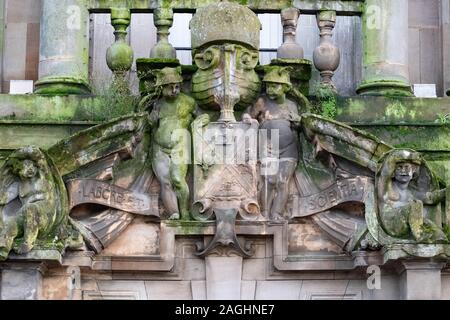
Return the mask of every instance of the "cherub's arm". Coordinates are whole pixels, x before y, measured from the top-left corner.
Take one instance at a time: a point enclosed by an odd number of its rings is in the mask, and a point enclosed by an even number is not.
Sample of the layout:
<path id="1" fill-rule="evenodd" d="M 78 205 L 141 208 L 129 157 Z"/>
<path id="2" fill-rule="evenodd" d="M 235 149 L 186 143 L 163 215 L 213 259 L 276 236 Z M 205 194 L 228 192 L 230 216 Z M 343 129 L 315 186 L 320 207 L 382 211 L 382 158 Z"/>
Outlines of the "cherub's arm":
<path id="1" fill-rule="evenodd" d="M 292 127 L 295 129 L 301 129 L 301 119 L 302 119 L 298 112 L 297 108 L 297 104 L 293 102 L 289 107 L 290 110 L 289 115 Z"/>
<path id="2" fill-rule="evenodd" d="M 6 205 L 15 199 L 19 197 L 19 191 L 18 182 L 13 182 L 15 183 L 10 184 L 6 190 L 1 190 L 0 193 L 0 206 L 2 206 Z"/>
<path id="3" fill-rule="evenodd" d="M 425 204 L 432 205 L 437 204 L 441 202 L 445 199 L 446 193 L 446 189 L 440 189 L 442 190 L 437 190 L 432 192 L 418 193 L 417 192 L 414 196 L 419 200 L 420 200 Z"/>
<path id="4" fill-rule="evenodd" d="M 201 110 L 197 103 L 195 102 L 194 101 L 193 107 L 193 111 L 194 119 L 191 124 L 191 129 L 195 132 L 202 129 L 202 128 L 207 126 L 210 122 L 210 118 L 209 114 Z"/>
<path id="5" fill-rule="evenodd" d="M 254 105 L 248 107 L 244 113 L 242 117 L 242 120 L 245 122 L 250 122 L 250 119 L 258 119 L 258 117 L 264 110 L 265 109 L 263 99 L 259 98 L 255 103 Z"/>
<path id="6" fill-rule="evenodd" d="M 149 124 L 153 127 L 155 127 L 157 125 L 159 118 L 159 104 L 157 103 L 155 103 L 152 110 L 149 115 L 148 118 Z"/>
<path id="7" fill-rule="evenodd" d="M 193 117 L 196 118 L 201 116 L 206 113 L 199 107 L 199 106 L 195 100 L 193 100 L 192 107 L 192 109 L 191 107 Z"/>
<path id="8" fill-rule="evenodd" d="M 383 165 L 382 168 L 380 175 L 380 180 L 379 178 L 377 187 L 378 191 L 378 195 L 379 199 L 382 199 L 387 200 L 389 197 L 389 193 L 391 192 L 392 184 L 392 176 L 395 170 L 397 162 L 395 158 L 389 157 Z"/>

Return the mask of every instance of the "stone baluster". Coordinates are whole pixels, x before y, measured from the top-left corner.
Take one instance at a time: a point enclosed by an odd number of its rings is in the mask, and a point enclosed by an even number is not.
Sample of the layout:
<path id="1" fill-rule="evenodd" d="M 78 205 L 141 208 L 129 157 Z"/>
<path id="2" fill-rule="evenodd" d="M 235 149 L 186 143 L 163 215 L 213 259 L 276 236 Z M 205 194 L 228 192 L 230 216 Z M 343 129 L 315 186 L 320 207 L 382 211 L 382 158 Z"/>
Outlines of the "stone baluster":
<path id="1" fill-rule="evenodd" d="M 408 0 L 366 0 L 364 8 L 363 19 L 363 63 L 362 82 L 358 88 L 357 93 L 363 95 L 383 95 L 412 96 L 412 90 L 409 78 L 408 55 L 408 13 Z"/>
<path id="2" fill-rule="evenodd" d="M 335 86 L 332 80 L 334 73 L 338 67 L 340 62 L 340 50 L 332 43 L 332 34 L 336 21 L 336 11 L 324 10 L 317 13 L 317 21 L 320 32 L 320 44 L 314 51 L 313 56 L 314 66 L 320 71 L 321 81 L 321 85 L 329 88 L 335 90 Z"/>
<path id="3" fill-rule="evenodd" d="M 35 93 L 40 94 L 86 94 L 90 93 L 88 80 L 89 66 L 89 39 L 88 34 L 89 16 L 89 12 L 85 4 L 85 0 L 43 0 L 42 5 L 40 29 L 40 48 L 39 71 L 39 79 L 36 83 L 35 88 Z"/>
<path id="4" fill-rule="evenodd" d="M 124 83 L 126 74 L 131 68 L 133 61 L 133 50 L 126 41 L 127 29 L 130 24 L 131 16 L 130 10 L 126 8 L 111 8 L 111 23 L 114 28 L 115 41 L 113 45 L 108 48 L 106 56 L 108 67 L 113 71 L 116 85 L 120 82 Z M 119 89 L 125 91 L 129 91 L 127 84 L 125 89 L 121 85 Z"/>
<path id="5" fill-rule="evenodd" d="M 169 43 L 168 38 L 170 33 L 169 30 L 172 26 L 173 22 L 173 10 L 170 8 L 158 8 L 154 10 L 154 23 L 157 29 L 157 43 L 152 49 L 150 53 L 150 58 L 176 59 L 176 51 L 174 47 Z"/>
<path id="6" fill-rule="evenodd" d="M 281 11 L 281 19 L 283 27 L 283 44 L 278 48 L 277 53 L 277 58 L 282 59 L 303 59 L 304 55 L 303 49 L 296 41 L 296 33 L 300 11 L 296 8 L 286 8 Z"/>

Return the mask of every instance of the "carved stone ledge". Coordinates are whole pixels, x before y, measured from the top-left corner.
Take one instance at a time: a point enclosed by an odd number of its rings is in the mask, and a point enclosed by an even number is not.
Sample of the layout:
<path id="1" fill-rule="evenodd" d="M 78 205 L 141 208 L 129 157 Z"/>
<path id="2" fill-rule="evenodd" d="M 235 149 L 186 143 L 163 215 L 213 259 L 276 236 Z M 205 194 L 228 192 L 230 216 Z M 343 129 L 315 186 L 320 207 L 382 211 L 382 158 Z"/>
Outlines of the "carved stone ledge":
<path id="1" fill-rule="evenodd" d="M 450 245 L 446 244 L 397 244 L 395 245 L 391 245 L 383 248 L 381 254 L 382 252 L 383 259 L 382 264 L 388 263 L 389 261 L 403 259 L 405 258 L 408 259 L 418 258 L 423 260 L 432 258 L 437 259 L 444 259 L 448 260 L 450 257 Z"/>
<path id="2" fill-rule="evenodd" d="M 382 255 L 378 252 L 355 252 L 351 255 L 340 254 L 327 256 L 310 254 L 306 255 L 289 255 L 288 248 L 288 223 L 272 223 L 261 221 L 236 221 L 236 235 L 241 239 L 250 240 L 254 237 L 265 237 L 274 238 L 271 242 L 273 257 L 268 257 L 276 271 L 337 270 L 351 270 L 361 266 L 376 265 L 383 264 Z M 215 235 L 215 221 L 199 222 L 163 221 L 161 225 L 160 240 L 160 255 L 138 256 L 105 256 L 99 255 L 95 256 L 91 253 L 68 252 L 64 258 L 63 265 L 75 265 L 88 267 L 94 270 L 113 271 L 154 271 L 173 272 L 175 268 L 176 248 L 174 239 L 184 236 L 201 236 L 211 238 Z M 204 239 L 205 244 L 210 243 L 209 239 Z M 225 248 L 225 253 L 233 254 Z M 214 257 L 218 254 L 211 252 Z"/>
<path id="3" fill-rule="evenodd" d="M 64 254 L 59 251 L 54 249 L 50 250 L 46 250 L 34 249 L 28 253 L 19 255 L 14 253 L 11 253 L 8 258 L 8 261 L 16 261 L 20 262 L 31 261 L 40 261 L 55 262 L 59 264 L 62 264 L 62 255 Z"/>
<path id="4" fill-rule="evenodd" d="M 245 240 L 250 240 L 254 237 L 265 237 L 268 242 L 267 250 L 273 254 L 265 258 L 270 262 L 273 274 L 295 271 L 353 270 L 359 267 L 366 267 L 370 265 L 386 265 L 400 259 L 417 259 L 417 255 L 428 251 L 428 255 L 420 260 L 424 261 L 430 258 L 447 260 L 449 256 L 444 253 L 450 251 L 450 245 L 393 245 L 378 251 L 356 251 L 349 254 L 339 254 L 323 256 L 312 253 L 298 254 L 293 255 L 288 253 L 288 223 L 270 223 L 266 221 L 236 221 L 235 231 L 241 245 L 245 244 Z M 144 256 L 113 256 L 95 255 L 91 252 L 69 251 L 64 257 L 62 264 L 67 266 L 69 265 L 87 267 L 93 270 L 112 271 L 152 271 L 165 272 L 172 277 L 179 277 L 176 266 L 176 238 L 196 236 L 203 237 L 203 244 L 207 245 L 213 238 L 216 232 L 215 221 L 198 222 L 194 221 L 168 221 L 161 221 L 160 244 L 160 254 Z M 221 252 L 228 256 L 237 255 L 223 246 L 223 251 L 211 252 L 211 256 L 217 256 Z"/>
<path id="5" fill-rule="evenodd" d="M 160 243 L 160 255 L 134 256 L 116 256 L 94 255 L 92 251 L 82 253 L 78 252 L 69 252 L 64 258 L 63 265 L 68 265 L 89 267 L 93 270 L 99 270 L 110 271 L 114 270 L 127 271 L 164 271 L 169 272 L 174 268 L 175 254 L 175 239 L 176 231 L 163 223 L 161 224 Z"/>
<path id="6" fill-rule="evenodd" d="M 416 259 L 412 259 L 414 260 L 401 260 L 398 265 L 397 269 L 396 269 L 398 273 L 402 273 L 406 270 L 441 270 L 445 267 L 446 263 L 447 262 L 438 261 L 434 261 L 427 259 L 420 260 Z"/>

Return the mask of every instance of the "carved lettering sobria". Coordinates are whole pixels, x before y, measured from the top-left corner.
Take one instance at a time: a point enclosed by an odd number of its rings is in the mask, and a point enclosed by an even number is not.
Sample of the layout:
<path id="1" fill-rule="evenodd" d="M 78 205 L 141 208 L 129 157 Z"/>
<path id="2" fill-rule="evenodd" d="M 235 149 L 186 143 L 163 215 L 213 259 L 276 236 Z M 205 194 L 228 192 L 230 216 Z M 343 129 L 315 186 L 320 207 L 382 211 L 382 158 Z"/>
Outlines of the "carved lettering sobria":
<path id="1" fill-rule="evenodd" d="M 294 203 L 294 216 L 301 217 L 324 211 L 341 203 L 352 201 L 364 202 L 365 187 L 367 180 L 359 178 L 354 179 L 348 179 L 340 181 L 319 193 L 307 197 L 299 198 L 298 203 Z"/>

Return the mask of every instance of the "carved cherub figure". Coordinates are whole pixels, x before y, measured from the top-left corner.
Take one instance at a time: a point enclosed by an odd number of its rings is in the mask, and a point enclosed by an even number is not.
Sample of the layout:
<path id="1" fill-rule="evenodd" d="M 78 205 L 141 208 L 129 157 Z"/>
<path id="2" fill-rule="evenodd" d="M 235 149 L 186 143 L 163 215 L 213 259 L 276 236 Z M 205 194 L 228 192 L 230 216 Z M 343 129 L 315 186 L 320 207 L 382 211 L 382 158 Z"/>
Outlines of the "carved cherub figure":
<path id="1" fill-rule="evenodd" d="M 0 259 L 6 259 L 14 244 L 15 238 L 22 238 L 18 246 L 13 249 L 19 254 L 23 254 L 32 250 L 37 239 L 59 234 L 66 224 L 68 219 L 67 210 L 61 207 L 61 203 L 63 195 L 59 196 L 58 187 L 55 182 L 54 177 L 46 158 L 42 151 L 35 147 L 26 147 L 16 151 L 10 156 L 1 170 L 0 193 L 0 216 L 1 220 L 0 241 Z"/>
<path id="2" fill-rule="evenodd" d="M 431 173 L 424 165 L 424 161 L 417 152 L 410 150 L 393 150 L 385 159 L 382 167 L 379 173 L 379 177 L 377 185 L 380 214 L 380 218 L 383 226 L 387 233 L 392 236 L 398 238 L 407 238 L 411 236 L 418 242 L 431 242 L 446 241 L 447 239 L 440 225 L 427 216 L 424 205 L 429 206 L 438 204 L 444 200 L 445 196 L 445 190 L 440 190 L 433 186 Z"/>
<path id="3" fill-rule="evenodd" d="M 272 220 L 282 220 L 285 211 L 289 193 L 289 183 L 294 174 L 298 162 L 299 150 L 299 146 L 297 129 L 300 123 L 300 118 L 297 104 L 286 97 L 286 93 L 291 90 L 291 83 L 289 73 L 289 69 L 285 67 L 271 67 L 266 74 L 263 80 L 266 86 L 266 94 L 261 96 L 252 107 L 251 106 L 243 116 L 243 122 L 249 122 L 253 119 L 257 119 L 260 125 L 260 129 L 263 133 L 267 133 L 267 143 L 265 149 L 260 151 L 261 171 L 263 182 L 261 193 L 261 205 L 264 215 Z"/>
<path id="4" fill-rule="evenodd" d="M 161 185 L 161 197 L 164 205 L 170 216 L 169 219 L 189 219 L 189 189 L 186 181 L 186 177 L 188 166 L 190 159 L 190 136 L 188 130 L 193 120 L 196 109 L 196 103 L 194 99 L 181 92 L 181 86 L 183 79 L 180 74 L 179 69 L 173 68 L 165 68 L 157 72 L 156 87 L 160 88 L 162 97 L 156 101 L 149 117 L 151 125 L 153 126 L 152 161 L 153 169 Z"/>

